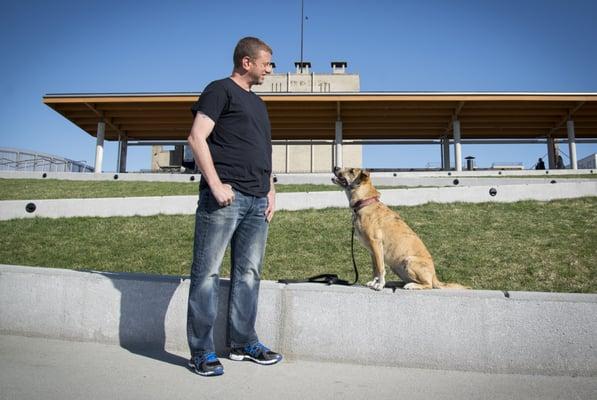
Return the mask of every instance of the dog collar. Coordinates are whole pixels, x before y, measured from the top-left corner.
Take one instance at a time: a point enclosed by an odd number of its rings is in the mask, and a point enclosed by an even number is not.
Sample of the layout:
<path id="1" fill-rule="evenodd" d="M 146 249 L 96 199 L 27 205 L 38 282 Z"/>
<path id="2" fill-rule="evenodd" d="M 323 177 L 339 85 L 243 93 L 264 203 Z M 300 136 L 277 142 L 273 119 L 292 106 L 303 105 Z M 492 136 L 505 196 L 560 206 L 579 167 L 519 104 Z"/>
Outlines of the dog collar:
<path id="1" fill-rule="evenodd" d="M 355 213 L 366 206 L 374 203 L 379 202 L 379 196 L 374 196 L 376 197 L 372 197 L 365 199 L 357 201 L 351 208 L 353 209 Z"/>

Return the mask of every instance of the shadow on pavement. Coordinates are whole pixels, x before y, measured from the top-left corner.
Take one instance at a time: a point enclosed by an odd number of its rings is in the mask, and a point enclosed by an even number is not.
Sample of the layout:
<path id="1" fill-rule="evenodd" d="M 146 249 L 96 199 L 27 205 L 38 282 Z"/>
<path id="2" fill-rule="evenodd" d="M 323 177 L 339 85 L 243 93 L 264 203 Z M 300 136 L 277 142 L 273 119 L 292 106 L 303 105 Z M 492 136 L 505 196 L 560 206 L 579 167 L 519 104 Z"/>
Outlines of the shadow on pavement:
<path id="1" fill-rule="evenodd" d="M 121 347 L 133 353 L 173 365 L 187 367 L 188 359 L 166 351 L 166 316 L 174 295 L 182 284 L 180 277 L 137 274 L 122 274 L 100 273 L 110 279 L 114 287 L 121 292 L 120 307 L 119 340 Z M 214 329 L 214 342 L 218 356 L 227 356 L 229 350 L 226 344 L 229 280 L 223 279 L 220 284 L 218 315 Z M 186 306 L 184 312 L 177 315 L 182 320 L 175 323 L 186 327 Z M 186 328 L 180 331 L 181 338 L 174 338 L 177 343 L 186 342 Z"/>
<path id="2" fill-rule="evenodd" d="M 167 311 L 173 296 L 180 284 L 180 279 L 176 277 L 158 276 L 151 276 L 140 274 L 117 274 L 103 273 L 121 293 L 120 310 L 119 339 L 121 347 L 135 354 L 178 366 L 186 367 L 188 360 L 180 356 L 169 352 L 165 350 L 166 338 L 165 320 Z"/>

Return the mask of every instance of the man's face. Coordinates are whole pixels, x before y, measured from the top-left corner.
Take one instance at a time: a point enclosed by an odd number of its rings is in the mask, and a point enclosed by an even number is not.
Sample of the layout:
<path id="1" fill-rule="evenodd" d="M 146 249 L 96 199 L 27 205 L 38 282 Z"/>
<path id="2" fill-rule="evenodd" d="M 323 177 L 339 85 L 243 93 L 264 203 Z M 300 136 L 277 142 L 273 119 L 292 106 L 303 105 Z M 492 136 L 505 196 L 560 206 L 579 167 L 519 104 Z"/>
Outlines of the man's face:
<path id="1" fill-rule="evenodd" d="M 262 84 L 264 80 L 266 75 L 271 73 L 272 69 L 271 64 L 271 60 L 272 56 L 268 51 L 260 50 L 257 57 L 250 60 L 250 64 L 248 74 L 251 79 L 251 84 L 254 85 Z"/>

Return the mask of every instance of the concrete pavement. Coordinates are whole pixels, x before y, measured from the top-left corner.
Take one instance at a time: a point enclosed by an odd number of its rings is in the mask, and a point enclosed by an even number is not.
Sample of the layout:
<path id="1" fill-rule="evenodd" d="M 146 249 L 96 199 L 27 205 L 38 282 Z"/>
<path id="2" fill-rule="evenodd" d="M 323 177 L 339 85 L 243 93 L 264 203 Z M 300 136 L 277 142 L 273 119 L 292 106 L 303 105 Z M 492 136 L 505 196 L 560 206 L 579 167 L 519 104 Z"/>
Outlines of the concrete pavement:
<path id="1" fill-rule="evenodd" d="M 204 378 L 192 373 L 185 367 L 186 355 L 161 352 L 129 351 L 115 345 L 64 341 L 40 338 L 0 335 L 0 398 L 6 400 L 42 399 L 46 400 L 93 399 L 241 399 L 245 400 L 270 398 L 299 399 L 469 399 L 594 399 L 597 392 L 597 377 L 569 377 L 530 375 L 489 374 L 476 372 L 414 369 L 287 360 L 277 365 L 264 367 L 248 362 L 238 362 L 222 359 L 226 375 L 213 378 Z"/>

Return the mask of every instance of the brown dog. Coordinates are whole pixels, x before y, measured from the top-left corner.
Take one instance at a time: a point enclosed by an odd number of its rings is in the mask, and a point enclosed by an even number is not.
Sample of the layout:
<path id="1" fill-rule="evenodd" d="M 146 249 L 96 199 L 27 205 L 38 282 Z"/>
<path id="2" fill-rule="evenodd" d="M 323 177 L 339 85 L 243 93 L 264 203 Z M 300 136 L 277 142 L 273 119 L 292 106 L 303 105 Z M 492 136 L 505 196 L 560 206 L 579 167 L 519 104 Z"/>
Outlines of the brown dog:
<path id="1" fill-rule="evenodd" d="M 426 247 L 414 231 L 401 219 L 400 215 L 379 201 L 380 194 L 371 183 L 370 175 L 368 171 L 355 168 L 341 168 L 335 167 L 332 181 L 344 189 L 353 212 L 353 221 L 357 235 L 360 241 L 369 251 L 372 257 L 373 269 L 373 280 L 366 285 L 375 290 L 382 290 L 385 285 L 385 264 L 405 282 L 404 289 L 423 289 L 442 288 L 469 289 L 461 285 L 453 283 L 443 283 L 437 278 L 432 258 Z"/>

